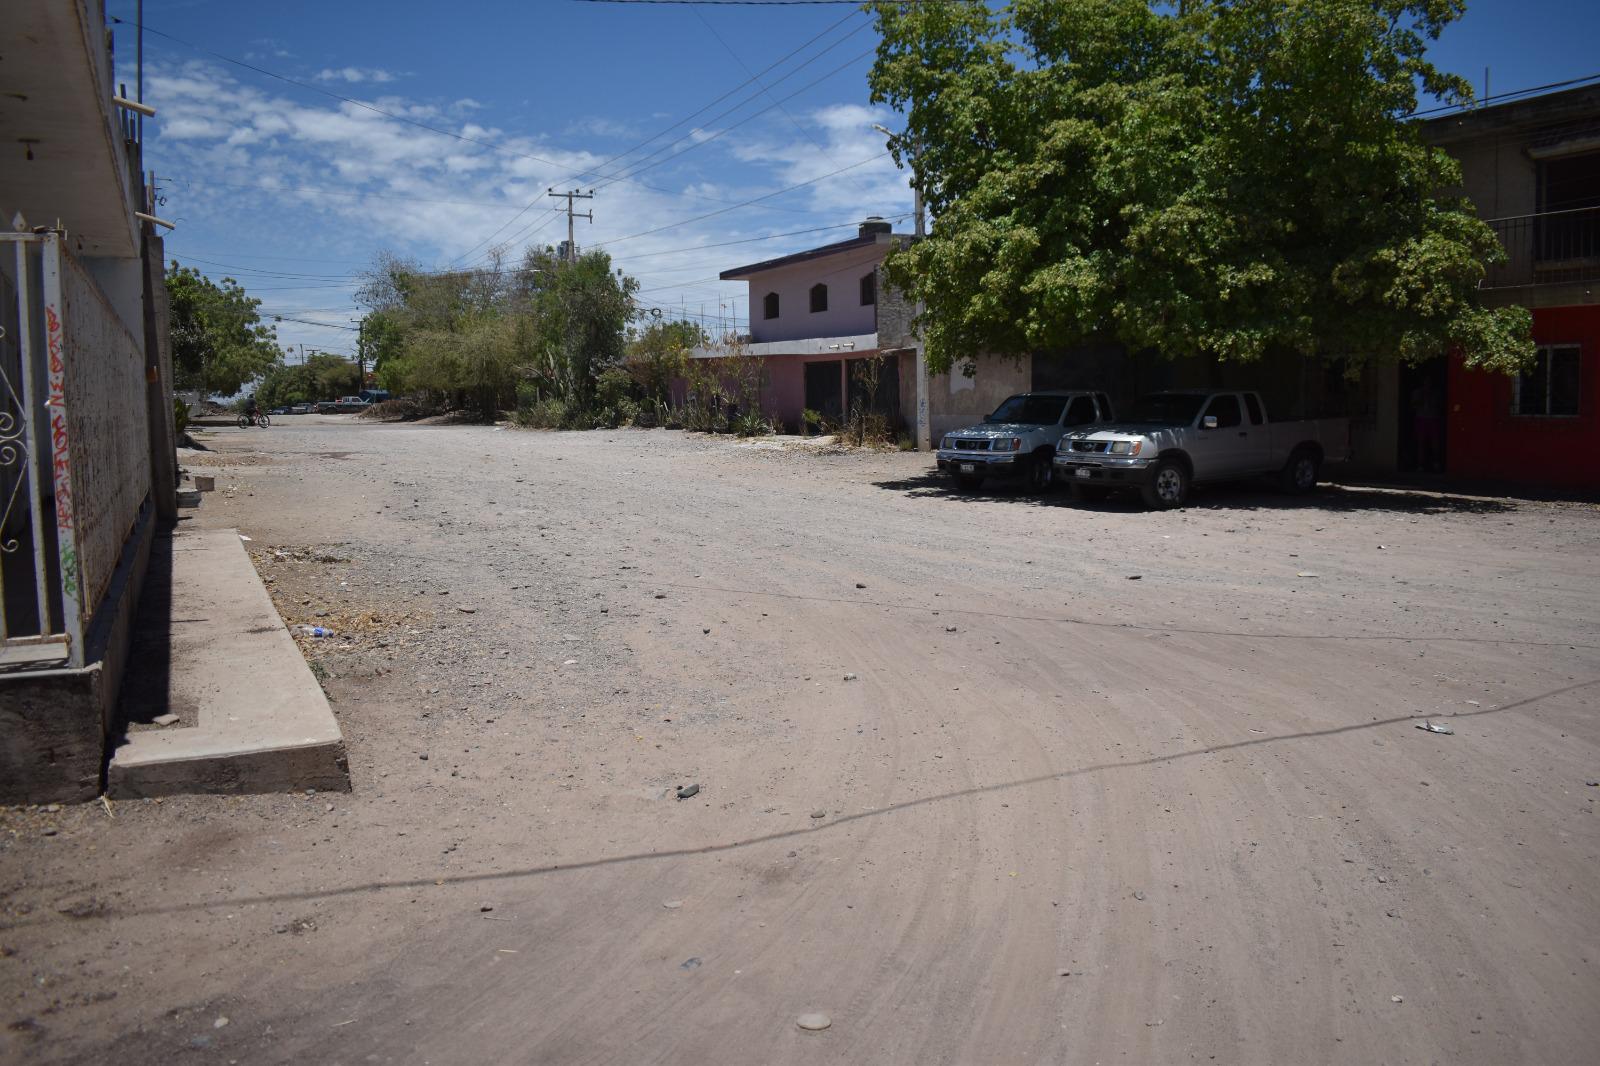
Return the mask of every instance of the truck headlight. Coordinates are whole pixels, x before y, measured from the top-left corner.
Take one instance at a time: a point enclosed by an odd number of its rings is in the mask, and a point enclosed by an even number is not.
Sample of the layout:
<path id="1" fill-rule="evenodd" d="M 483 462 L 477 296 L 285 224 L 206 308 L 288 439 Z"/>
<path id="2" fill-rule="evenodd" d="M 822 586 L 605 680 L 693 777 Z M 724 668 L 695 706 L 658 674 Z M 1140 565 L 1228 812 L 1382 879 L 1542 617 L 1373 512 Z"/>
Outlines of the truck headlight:
<path id="1" fill-rule="evenodd" d="M 992 440 L 991 445 L 991 450 L 998 451 L 1014 452 L 1020 450 L 1021 442 L 1021 438 L 1001 438 Z"/>
<path id="2" fill-rule="evenodd" d="M 1110 450 L 1112 454 L 1137 456 L 1141 452 L 1143 441 L 1117 441 L 1112 444 Z"/>
<path id="3" fill-rule="evenodd" d="M 954 446 L 954 441 L 952 437 L 946 436 L 941 439 L 940 448 L 944 450 L 953 450 Z"/>

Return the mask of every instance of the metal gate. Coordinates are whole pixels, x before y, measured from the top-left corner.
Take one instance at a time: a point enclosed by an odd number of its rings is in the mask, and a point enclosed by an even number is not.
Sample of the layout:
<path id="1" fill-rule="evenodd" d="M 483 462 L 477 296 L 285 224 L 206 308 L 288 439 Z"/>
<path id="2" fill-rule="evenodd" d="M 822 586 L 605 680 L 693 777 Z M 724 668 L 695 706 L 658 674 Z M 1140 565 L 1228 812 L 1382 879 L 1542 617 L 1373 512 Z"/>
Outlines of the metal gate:
<path id="1" fill-rule="evenodd" d="M 108 586 L 127 536 L 149 491 L 147 417 L 144 411 L 143 351 L 87 272 L 68 254 L 61 234 L 0 233 L 0 605 L 0 668 L 84 664 L 84 638 L 89 619 Z"/>

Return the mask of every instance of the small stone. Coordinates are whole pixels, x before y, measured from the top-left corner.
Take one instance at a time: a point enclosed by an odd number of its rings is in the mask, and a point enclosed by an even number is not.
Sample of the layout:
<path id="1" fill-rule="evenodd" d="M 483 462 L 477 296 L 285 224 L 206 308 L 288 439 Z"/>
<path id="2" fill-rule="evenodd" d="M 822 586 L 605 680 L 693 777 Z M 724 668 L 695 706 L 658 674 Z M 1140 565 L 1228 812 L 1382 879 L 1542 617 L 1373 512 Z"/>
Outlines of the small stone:
<path id="1" fill-rule="evenodd" d="M 1135 891 L 1132 897 L 1139 901 L 1145 900 L 1145 894 L 1141 891 Z"/>
<path id="2" fill-rule="evenodd" d="M 818 1012 L 803 1014 L 797 1018 L 796 1025 L 803 1030 L 812 1031 L 820 1031 L 828 1029 L 831 1025 L 831 1018 L 826 1014 Z"/>
<path id="3" fill-rule="evenodd" d="M 653 594 L 655 599 L 665 599 L 667 594 L 658 592 Z"/>
<path id="4" fill-rule="evenodd" d="M 488 905 L 480 906 L 480 913 L 488 913 L 493 911 L 495 907 Z"/>
<path id="5" fill-rule="evenodd" d="M 827 811 L 818 809 L 812 812 L 811 813 L 810 817 L 814 819 L 821 819 L 827 817 Z"/>
<path id="6" fill-rule="evenodd" d="M 1403 996 L 1399 995 L 1393 995 L 1390 997 L 1392 1003 L 1400 1004 L 1399 1003 L 1404 1003 Z"/>
<path id="7" fill-rule="evenodd" d="M 691 798 L 699 793 L 701 787 L 697 782 L 691 784 L 679 787 L 676 791 L 676 799 L 681 800 Z"/>
<path id="8" fill-rule="evenodd" d="M 47 827 L 41 830 L 42 836 L 51 837 L 58 835 L 59 830 L 54 827 Z"/>
<path id="9" fill-rule="evenodd" d="M 850 681 L 854 681 L 858 679 L 856 673 L 847 673 L 843 675 L 843 680 L 848 682 Z"/>
<path id="10" fill-rule="evenodd" d="M 1380 884 L 1386 884 L 1388 881 L 1387 877 L 1383 875 L 1378 875 L 1376 879 Z"/>
<path id="11" fill-rule="evenodd" d="M 335 809 L 335 805 L 331 803 L 325 805 L 325 813 L 332 813 Z"/>
<path id="12" fill-rule="evenodd" d="M 1131 574 L 1127 576 L 1127 580 L 1133 581 L 1142 580 L 1142 574 Z"/>
<path id="13" fill-rule="evenodd" d="M 867 587 L 864 583 L 858 582 L 854 584 L 856 589 L 864 589 Z"/>
<path id="14" fill-rule="evenodd" d="M 1066 969 L 1062 969 L 1057 971 L 1057 976 L 1062 977 L 1071 977 L 1071 971 Z"/>
<path id="15" fill-rule="evenodd" d="M 1302 578 L 1315 578 L 1320 577 L 1320 573 L 1309 571 L 1302 571 L 1297 572 L 1296 576 Z"/>
<path id="16" fill-rule="evenodd" d="M 165 727 L 177 723 L 180 719 L 177 714 L 169 713 L 164 713 L 153 718 L 152 722 L 157 725 Z"/>
<path id="17" fill-rule="evenodd" d="M 462 613 L 468 614 L 472 614 L 476 613 L 476 609 L 477 608 L 457 605 L 457 610 Z"/>
<path id="18" fill-rule="evenodd" d="M 1586 787 L 1600 787 L 1600 780 L 1591 779 L 1585 781 Z"/>
<path id="19" fill-rule="evenodd" d="M 698 968 L 702 965 L 702 960 L 697 957 L 690 957 L 680 964 L 680 969 L 687 970 L 692 970 Z"/>
<path id="20" fill-rule="evenodd" d="M 213 1029 L 220 1029 L 226 1027 L 229 1023 L 229 1019 L 225 1016 L 219 1016 L 213 1021 Z"/>
<path id="21" fill-rule="evenodd" d="M 703 634 L 709 634 L 711 631 L 710 627 L 703 627 Z"/>
<path id="22" fill-rule="evenodd" d="M 683 906 L 683 900 L 673 900 L 665 901 L 661 904 L 664 909 L 674 910 L 679 909 Z"/>
<path id="23" fill-rule="evenodd" d="M 61 805 L 56 803 L 52 803 L 47 805 L 43 808 L 46 813 L 57 813 L 61 811 Z"/>
<path id="24" fill-rule="evenodd" d="M 418 757 L 420 761 L 429 761 L 429 755 L 425 753 L 419 753 Z"/>
<path id="25" fill-rule="evenodd" d="M 953 633 L 957 632 L 957 627 L 952 625 L 944 627 L 947 633 Z"/>

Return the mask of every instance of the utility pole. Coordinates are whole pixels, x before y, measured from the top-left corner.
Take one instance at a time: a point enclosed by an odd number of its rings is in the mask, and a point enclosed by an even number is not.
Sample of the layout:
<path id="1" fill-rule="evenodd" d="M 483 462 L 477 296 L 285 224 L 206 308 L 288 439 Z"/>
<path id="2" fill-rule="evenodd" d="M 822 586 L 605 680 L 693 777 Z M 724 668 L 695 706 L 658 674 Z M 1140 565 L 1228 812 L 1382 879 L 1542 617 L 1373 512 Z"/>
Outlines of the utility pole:
<path id="1" fill-rule="evenodd" d="M 585 192 L 575 189 L 565 192 L 556 192 L 553 188 L 549 188 L 546 193 L 553 198 L 565 198 L 567 202 L 566 207 L 568 226 L 568 237 L 565 260 L 568 264 L 576 262 L 576 251 L 574 227 L 574 219 L 578 217 L 586 218 L 592 225 L 593 217 L 592 210 L 581 214 L 574 214 L 574 199 L 594 199 L 594 189 Z"/>
<path id="2" fill-rule="evenodd" d="M 365 374 L 365 316 L 358 321 L 358 345 L 357 349 L 358 361 L 358 393 L 366 389 Z"/>

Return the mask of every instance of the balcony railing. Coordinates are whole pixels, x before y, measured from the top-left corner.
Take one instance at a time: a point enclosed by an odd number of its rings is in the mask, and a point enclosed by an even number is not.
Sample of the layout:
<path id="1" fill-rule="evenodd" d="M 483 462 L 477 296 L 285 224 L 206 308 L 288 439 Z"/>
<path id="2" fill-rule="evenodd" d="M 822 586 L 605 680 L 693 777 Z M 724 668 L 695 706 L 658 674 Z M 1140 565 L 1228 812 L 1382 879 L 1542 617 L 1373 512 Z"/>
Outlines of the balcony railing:
<path id="1" fill-rule="evenodd" d="M 1515 288 L 1600 280 L 1600 207 L 1583 208 L 1488 220 L 1488 224 L 1500 239 L 1509 256 L 1505 263 L 1489 266 L 1483 288 Z"/>

